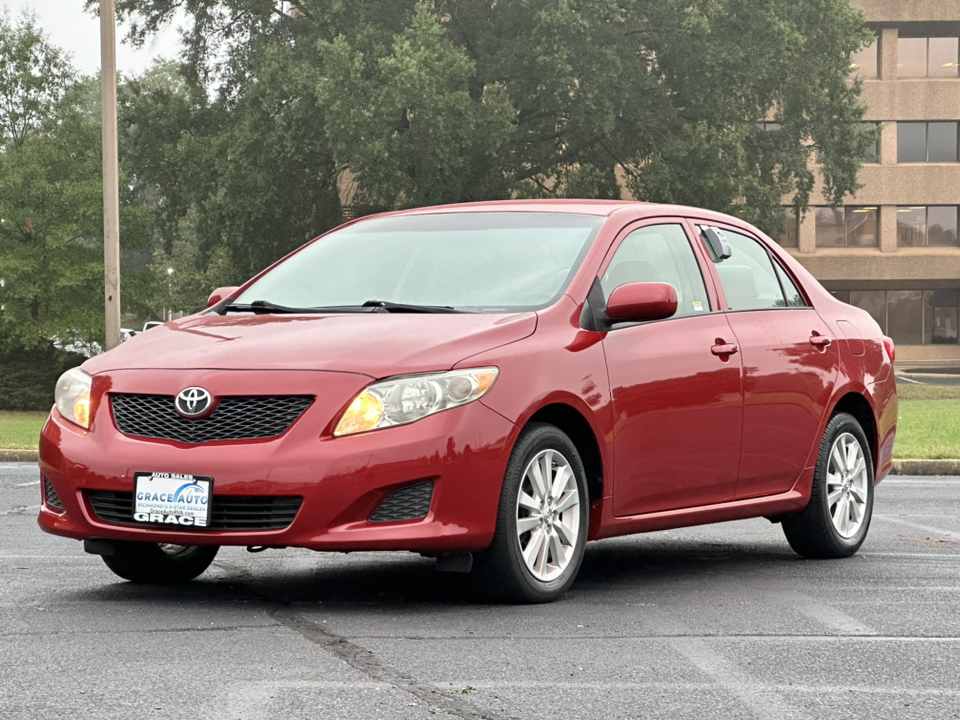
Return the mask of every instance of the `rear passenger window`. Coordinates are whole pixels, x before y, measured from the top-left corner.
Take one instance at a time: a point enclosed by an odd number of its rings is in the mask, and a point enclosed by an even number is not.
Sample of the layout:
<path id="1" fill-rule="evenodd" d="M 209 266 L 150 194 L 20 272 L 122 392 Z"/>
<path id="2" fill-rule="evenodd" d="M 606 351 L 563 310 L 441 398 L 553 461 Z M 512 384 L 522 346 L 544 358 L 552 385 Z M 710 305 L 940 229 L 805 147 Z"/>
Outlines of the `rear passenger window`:
<path id="1" fill-rule="evenodd" d="M 762 244 L 750 237 L 725 229 L 723 231 L 732 250 L 732 256 L 716 263 L 717 272 L 730 310 L 738 311 L 790 307 L 804 307 L 806 303 L 798 289 L 789 276 L 770 255 Z"/>
<path id="2" fill-rule="evenodd" d="M 606 301 L 616 287 L 629 282 L 663 282 L 673 285 L 678 294 L 678 310 L 674 317 L 703 313 L 710 311 L 703 276 L 685 231 L 680 224 L 664 224 L 643 227 L 632 232 L 622 241 L 601 280 L 601 286 Z"/>
<path id="3" fill-rule="evenodd" d="M 790 277 L 775 259 L 773 259 L 774 266 L 786 297 L 786 307 L 807 307 L 802 295 L 797 287 Z"/>

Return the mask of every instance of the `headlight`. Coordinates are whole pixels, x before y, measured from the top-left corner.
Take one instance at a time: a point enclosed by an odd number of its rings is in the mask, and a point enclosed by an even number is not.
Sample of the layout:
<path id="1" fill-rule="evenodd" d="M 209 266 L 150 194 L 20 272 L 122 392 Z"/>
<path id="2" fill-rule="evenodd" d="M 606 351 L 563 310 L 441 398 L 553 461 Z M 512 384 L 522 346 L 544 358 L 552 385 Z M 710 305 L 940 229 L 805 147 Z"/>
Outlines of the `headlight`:
<path id="1" fill-rule="evenodd" d="M 57 381 L 55 392 L 55 401 L 58 411 L 67 419 L 85 429 L 90 427 L 90 396 L 92 381 L 92 377 L 78 367 L 67 371 Z"/>
<path id="2" fill-rule="evenodd" d="M 471 402 L 483 396 L 492 386 L 498 375 L 498 369 L 494 367 L 413 376 L 377 382 L 369 386 L 355 397 L 334 430 L 334 436 L 343 436 L 398 425 L 412 423 L 434 413 Z"/>

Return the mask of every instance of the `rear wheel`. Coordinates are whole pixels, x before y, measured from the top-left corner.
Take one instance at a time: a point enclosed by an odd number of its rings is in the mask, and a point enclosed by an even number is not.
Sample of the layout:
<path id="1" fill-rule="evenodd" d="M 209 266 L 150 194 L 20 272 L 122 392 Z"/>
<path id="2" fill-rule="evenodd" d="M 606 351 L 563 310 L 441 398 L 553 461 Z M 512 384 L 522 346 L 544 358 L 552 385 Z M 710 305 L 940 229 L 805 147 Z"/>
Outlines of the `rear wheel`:
<path id="1" fill-rule="evenodd" d="M 838 413 L 828 423 L 821 443 L 809 505 L 802 511 L 784 518 L 783 529 L 790 546 L 800 555 L 812 558 L 837 558 L 848 557 L 856 553 L 866 538 L 872 514 L 874 490 L 873 464 L 868 441 L 858 421 L 848 413 Z"/>
<path id="2" fill-rule="evenodd" d="M 556 599 L 568 589 L 577 575 L 584 553 L 588 528 L 588 498 L 584 469 L 575 444 L 555 426 L 536 423 L 526 428 L 520 436 L 505 473 L 494 540 L 490 548 L 478 557 L 477 575 L 486 590 L 499 599 L 526 603 L 548 602 Z"/>
<path id="3" fill-rule="evenodd" d="M 131 582 L 149 584 L 177 584 L 187 582 L 199 576 L 210 566 L 220 547 L 213 545 L 180 545 L 164 543 L 116 542 L 113 546 L 113 554 L 101 556 L 105 564 L 117 575 Z"/>

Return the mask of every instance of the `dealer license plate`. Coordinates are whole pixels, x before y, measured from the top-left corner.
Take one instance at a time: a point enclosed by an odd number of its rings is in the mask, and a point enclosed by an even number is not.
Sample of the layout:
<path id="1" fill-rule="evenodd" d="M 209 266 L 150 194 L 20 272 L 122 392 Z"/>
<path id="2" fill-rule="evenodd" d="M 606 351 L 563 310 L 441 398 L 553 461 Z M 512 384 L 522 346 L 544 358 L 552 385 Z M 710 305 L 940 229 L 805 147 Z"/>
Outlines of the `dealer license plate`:
<path id="1" fill-rule="evenodd" d="M 211 515 L 213 478 L 173 473 L 143 472 L 135 474 L 135 482 L 133 518 L 136 522 L 187 527 L 208 527 Z"/>

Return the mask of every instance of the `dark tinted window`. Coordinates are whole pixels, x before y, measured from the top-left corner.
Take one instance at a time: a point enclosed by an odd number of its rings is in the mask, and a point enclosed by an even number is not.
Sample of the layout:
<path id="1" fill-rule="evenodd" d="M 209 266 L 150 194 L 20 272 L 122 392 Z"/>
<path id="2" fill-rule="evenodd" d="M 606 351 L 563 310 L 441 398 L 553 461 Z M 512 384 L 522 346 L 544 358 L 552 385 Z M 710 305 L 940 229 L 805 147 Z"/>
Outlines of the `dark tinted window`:
<path id="1" fill-rule="evenodd" d="M 958 344 L 958 292 L 954 289 L 930 290 L 924 292 L 924 344 Z"/>
<path id="2" fill-rule="evenodd" d="M 898 163 L 924 162 L 956 162 L 958 158 L 958 124 L 955 120 L 943 122 L 898 122 Z"/>
<path id="3" fill-rule="evenodd" d="M 876 164 L 880 162 L 879 153 L 879 136 L 867 150 L 862 158 L 862 162 L 868 164 Z M 857 124 L 858 131 L 872 130 L 879 127 L 879 123 L 866 122 Z"/>
<path id="4" fill-rule="evenodd" d="M 896 343 L 907 345 L 930 344 L 958 344 L 958 308 L 960 297 L 956 288 L 944 289 L 853 290 L 836 290 L 831 292 L 836 297 L 868 312 L 877 322 L 883 332 L 891 336 Z"/>
<path id="5" fill-rule="evenodd" d="M 926 123 L 907 123 L 901 122 L 897 124 L 898 163 L 926 162 Z"/>
<path id="6" fill-rule="evenodd" d="M 880 326 L 883 332 L 887 332 L 885 291 L 881 290 L 856 291 L 852 290 L 849 293 L 849 304 L 862 309 L 869 313 Z"/>
<path id="7" fill-rule="evenodd" d="M 922 290 L 889 290 L 887 294 L 887 334 L 897 343 L 909 345 L 918 345 L 922 343 L 923 333 L 922 323 L 923 295 Z"/>
<path id="8" fill-rule="evenodd" d="M 957 122 L 929 122 L 928 127 L 928 162 L 957 162 L 958 138 L 957 134 L 958 130 Z"/>

